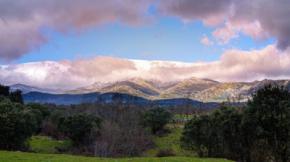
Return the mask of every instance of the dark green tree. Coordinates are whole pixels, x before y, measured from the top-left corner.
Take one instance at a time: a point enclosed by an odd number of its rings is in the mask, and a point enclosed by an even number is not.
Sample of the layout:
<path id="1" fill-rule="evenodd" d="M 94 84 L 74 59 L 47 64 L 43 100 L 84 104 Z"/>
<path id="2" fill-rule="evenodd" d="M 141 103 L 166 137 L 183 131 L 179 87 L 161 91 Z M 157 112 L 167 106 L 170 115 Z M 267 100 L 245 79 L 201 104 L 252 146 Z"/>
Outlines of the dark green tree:
<path id="1" fill-rule="evenodd" d="M 280 87 L 272 85 L 268 85 L 263 88 L 257 91 L 257 93 L 253 95 L 251 100 L 248 102 L 248 106 L 244 113 L 243 126 L 247 131 L 246 133 L 250 134 L 251 138 L 251 143 L 253 144 L 257 141 L 263 141 L 265 148 L 268 145 L 276 162 L 289 162 L 290 144 L 289 146 L 290 138 L 290 93 L 284 87 Z"/>
<path id="2" fill-rule="evenodd" d="M 182 147 L 191 150 L 196 150 L 199 156 L 220 157 L 225 157 L 236 160 L 240 158 L 239 154 L 242 148 L 240 141 L 241 130 L 240 127 L 241 119 L 241 115 L 236 108 L 222 106 L 222 107 L 209 114 L 198 116 L 196 116 L 185 125 L 181 139 Z"/>
<path id="3" fill-rule="evenodd" d="M 17 103 L 12 103 L 9 99 L 5 99 L 0 102 L 0 149 L 10 150 L 14 150 L 25 149 L 26 147 L 26 142 L 28 138 L 30 138 L 35 131 L 37 126 L 37 123 L 35 114 L 29 109 L 27 109 L 24 105 Z"/>
<path id="4" fill-rule="evenodd" d="M 157 108 L 149 110 L 142 115 L 142 117 L 141 121 L 143 125 L 144 126 L 150 128 L 151 132 L 154 134 L 155 134 L 159 131 L 160 131 L 164 130 L 164 126 L 169 123 L 172 118 L 172 114 L 164 109 L 160 108 Z"/>
<path id="5" fill-rule="evenodd" d="M 242 143 L 243 138 L 241 129 L 242 113 L 236 108 L 226 106 L 222 106 L 219 110 L 216 111 L 216 118 L 213 122 L 218 124 L 215 131 L 218 132 L 221 140 L 220 141 L 219 140 L 222 151 L 222 156 L 227 158 L 230 159 L 237 160 L 241 159 L 242 155 L 241 154 L 243 148 Z"/>
<path id="6" fill-rule="evenodd" d="M 70 138 L 75 146 L 79 146 L 83 145 L 90 144 L 95 140 L 99 133 L 99 132 L 101 121 L 100 119 L 92 115 L 84 114 L 80 114 L 76 115 L 73 115 L 68 117 L 62 118 L 60 120 L 58 124 L 59 129 L 69 138 Z"/>
<path id="7" fill-rule="evenodd" d="M 189 150 L 196 150 L 199 156 L 204 157 L 204 156 L 208 156 L 208 149 L 210 146 L 210 140 L 209 136 L 210 126 L 210 121 L 209 116 L 205 115 L 201 115 L 203 116 L 197 116 L 193 117 L 190 121 L 186 123 L 183 131 L 181 139 L 182 147 Z"/>

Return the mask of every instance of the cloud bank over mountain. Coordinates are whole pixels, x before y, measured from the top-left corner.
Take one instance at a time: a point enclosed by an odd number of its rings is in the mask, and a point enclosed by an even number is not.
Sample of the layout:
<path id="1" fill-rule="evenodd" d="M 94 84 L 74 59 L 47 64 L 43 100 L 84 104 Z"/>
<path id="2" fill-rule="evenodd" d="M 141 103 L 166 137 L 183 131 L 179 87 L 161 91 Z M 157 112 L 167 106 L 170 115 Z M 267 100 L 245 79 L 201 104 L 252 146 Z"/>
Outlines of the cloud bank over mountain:
<path id="1" fill-rule="evenodd" d="M 55 62 L 51 61 L 41 62 L 36 62 L 12 65 L 4 65 L 0 66 L 0 83 L 9 84 L 21 83 L 46 88 L 54 88 L 69 89 L 89 85 L 96 82 L 110 82 L 133 78 L 139 78 L 159 80 L 164 82 L 184 79 L 192 77 L 205 78 L 226 82 L 235 81 L 247 81 L 260 80 L 265 78 L 272 79 L 281 79 L 290 77 L 290 50 L 280 51 L 273 44 L 260 50 L 245 51 L 239 50 L 228 50 L 222 55 L 219 61 L 210 62 L 188 63 L 168 61 L 158 61 L 132 60 L 110 57 L 101 56 L 89 59 L 85 59 L 70 61 L 61 61 Z"/>

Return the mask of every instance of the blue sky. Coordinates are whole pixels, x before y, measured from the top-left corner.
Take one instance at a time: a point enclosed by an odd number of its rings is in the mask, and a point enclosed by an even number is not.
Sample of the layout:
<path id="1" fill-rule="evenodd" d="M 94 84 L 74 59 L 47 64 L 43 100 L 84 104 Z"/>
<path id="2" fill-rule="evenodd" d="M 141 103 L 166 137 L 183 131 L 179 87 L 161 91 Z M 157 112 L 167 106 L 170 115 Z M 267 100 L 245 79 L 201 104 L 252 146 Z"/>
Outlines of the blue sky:
<path id="1" fill-rule="evenodd" d="M 134 26 L 118 23 L 105 24 L 94 28 L 79 32 L 74 31 L 60 32 L 47 28 L 40 31 L 48 38 L 48 42 L 24 55 L 13 62 L 19 63 L 35 61 L 52 60 L 69 60 L 81 58 L 88 58 L 98 56 L 109 56 L 132 59 L 159 60 L 168 60 L 188 62 L 209 61 L 218 60 L 220 56 L 225 50 L 232 49 L 238 49 L 245 50 L 258 49 L 275 42 L 275 38 L 259 40 L 253 38 L 242 34 L 236 38 L 232 39 L 229 43 L 225 44 L 218 43 L 212 36 L 213 28 L 205 26 L 201 21 L 196 21 L 189 23 L 185 23 L 178 19 L 170 17 L 165 17 L 143 25 Z M 214 42 L 213 45 L 207 46 L 201 43 L 200 41 L 203 36 L 207 36 L 210 40 Z"/>

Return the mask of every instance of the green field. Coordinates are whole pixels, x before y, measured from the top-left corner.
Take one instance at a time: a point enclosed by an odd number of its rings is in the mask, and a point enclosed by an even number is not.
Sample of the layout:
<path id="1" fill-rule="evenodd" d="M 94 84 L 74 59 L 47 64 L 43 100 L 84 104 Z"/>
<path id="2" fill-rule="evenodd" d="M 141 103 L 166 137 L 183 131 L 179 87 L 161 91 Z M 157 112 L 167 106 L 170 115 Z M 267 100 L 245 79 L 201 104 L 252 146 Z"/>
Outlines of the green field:
<path id="1" fill-rule="evenodd" d="M 151 158 L 147 157 L 141 158 L 99 158 L 91 157 L 75 156 L 71 155 L 53 154 L 30 153 L 17 152 L 0 151 L 0 162 L 229 162 L 231 161 L 220 159 L 201 158 L 181 157 L 177 157 L 155 158 Z"/>

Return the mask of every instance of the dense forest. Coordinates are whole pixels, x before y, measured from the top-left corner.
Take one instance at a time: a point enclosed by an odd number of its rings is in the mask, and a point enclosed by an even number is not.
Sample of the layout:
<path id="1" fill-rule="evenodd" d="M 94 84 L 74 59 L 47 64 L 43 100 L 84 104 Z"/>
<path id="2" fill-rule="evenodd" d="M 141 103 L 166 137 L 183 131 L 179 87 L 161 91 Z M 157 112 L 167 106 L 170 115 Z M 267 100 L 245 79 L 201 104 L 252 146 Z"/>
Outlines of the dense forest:
<path id="1" fill-rule="evenodd" d="M 56 149 L 60 153 L 77 154 L 104 157 L 123 157 L 142 156 L 145 151 L 155 147 L 153 137 L 163 136 L 173 131 L 167 128 L 171 125 L 182 128 L 182 134 L 180 140 L 180 147 L 202 157 L 220 157 L 243 162 L 263 162 L 267 161 L 280 162 L 288 162 L 290 154 L 290 93 L 282 87 L 267 85 L 256 92 L 243 107 L 227 106 L 230 104 L 221 104 L 221 107 L 213 110 L 203 110 L 191 106 L 181 107 L 151 107 L 147 106 L 141 107 L 132 105 L 112 104 L 87 104 L 64 106 L 33 104 L 23 104 L 22 97 L 20 91 L 10 91 L 8 86 L 0 86 L 0 150 L 12 150 L 31 151 L 27 142 L 33 135 L 44 135 L 58 140 L 67 139 L 71 141 L 70 147 L 60 147 Z M 171 150 L 164 150 L 160 149 L 155 156 L 173 156 L 176 154 Z"/>

